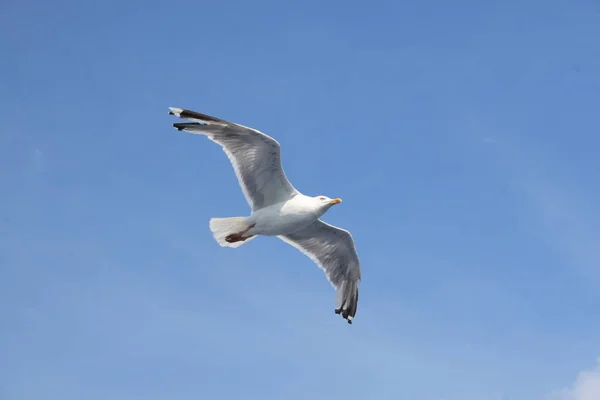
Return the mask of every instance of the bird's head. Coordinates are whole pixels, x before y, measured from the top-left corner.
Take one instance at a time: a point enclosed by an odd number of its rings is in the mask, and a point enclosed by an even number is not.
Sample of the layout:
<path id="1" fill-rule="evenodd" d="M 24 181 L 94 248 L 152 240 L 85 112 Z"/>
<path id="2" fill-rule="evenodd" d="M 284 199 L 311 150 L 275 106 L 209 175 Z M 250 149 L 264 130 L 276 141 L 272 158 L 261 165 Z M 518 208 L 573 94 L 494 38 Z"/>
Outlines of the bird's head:
<path id="1" fill-rule="evenodd" d="M 321 208 L 328 209 L 332 206 L 338 204 L 342 202 L 343 201 L 339 198 L 332 199 L 326 196 L 322 195 L 314 197 L 314 198 Z"/>

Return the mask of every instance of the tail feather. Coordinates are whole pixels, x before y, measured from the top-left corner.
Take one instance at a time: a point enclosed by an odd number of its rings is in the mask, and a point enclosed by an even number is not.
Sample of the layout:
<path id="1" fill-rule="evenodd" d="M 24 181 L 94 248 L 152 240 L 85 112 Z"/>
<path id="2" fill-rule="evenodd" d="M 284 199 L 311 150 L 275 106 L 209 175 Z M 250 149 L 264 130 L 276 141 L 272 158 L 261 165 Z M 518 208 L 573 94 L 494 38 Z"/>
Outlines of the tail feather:
<path id="1" fill-rule="evenodd" d="M 336 305 L 335 314 L 342 314 L 343 318 L 347 320 L 350 325 L 356 314 L 359 294 L 358 291 L 358 280 L 346 280 L 336 289 Z"/>
<path id="2" fill-rule="evenodd" d="M 255 238 L 257 236 L 252 236 L 244 241 L 230 242 L 225 241 L 227 236 L 241 232 L 248 228 L 249 224 L 246 217 L 230 217 L 228 218 L 212 218 L 209 223 L 210 229 L 216 241 L 223 247 L 230 247 L 235 248 L 240 246 Z"/>

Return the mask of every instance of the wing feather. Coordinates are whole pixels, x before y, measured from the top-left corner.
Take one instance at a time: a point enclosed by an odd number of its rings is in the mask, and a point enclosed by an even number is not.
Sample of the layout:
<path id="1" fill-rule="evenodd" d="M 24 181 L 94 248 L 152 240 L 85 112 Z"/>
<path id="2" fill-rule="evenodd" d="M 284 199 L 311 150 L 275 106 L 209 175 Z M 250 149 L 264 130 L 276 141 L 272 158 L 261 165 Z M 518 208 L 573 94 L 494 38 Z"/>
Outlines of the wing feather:
<path id="1" fill-rule="evenodd" d="M 353 239 L 350 232 L 326 223 L 318 219 L 317 221 L 301 231 L 292 234 L 278 237 L 285 242 L 296 248 L 313 260 L 324 272 L 327 279 L 336 290 L 336 313 L 340 314 L 351 323 L 357 311 L 358 295 L 358 285 L 361 278 L 360 263 Z"/>
<path id="2" fill-rule="evenodd" d="M 271 137 L 257 130 L 193 111 L 176 108 L 170 108 L 170 114 L 193 122 L 173 124 L 175 128 L 196 134 L 202 134 L 221 146 L 228 157 L 233 167 L 239 183 L 246 199 L 253 211 L 287 200 L 299 193 L 289 181 L 282 167 L 279 143 Z"/>

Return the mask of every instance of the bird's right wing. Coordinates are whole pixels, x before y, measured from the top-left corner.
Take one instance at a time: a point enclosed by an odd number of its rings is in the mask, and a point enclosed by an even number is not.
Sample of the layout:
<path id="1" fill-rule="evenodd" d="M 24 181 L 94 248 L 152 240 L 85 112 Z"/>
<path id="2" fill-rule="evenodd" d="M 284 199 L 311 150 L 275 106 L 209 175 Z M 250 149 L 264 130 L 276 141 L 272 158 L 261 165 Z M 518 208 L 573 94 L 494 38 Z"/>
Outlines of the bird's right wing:
<path id="1" fill-rule="evenodd" d="M 287 200 L 295 196 L 298 192 L 287 179 L 281 163 L 279 143 L 271 137 L 254 129 L 196 112 L 178 108 L 170 108 L 170 114 L 185 119 L 191 120 L 193 122 L 174 123 L 173 126 L 177 129 L 196 134 L 202 134 L 223 147 L 224 151 L 232 164 L 242 190 L 249 204 L 253 211 Z"/>
<path id="2" fill-rule="evenodd" d="M 327 224 L 319 219 L 308 227 L 298 232 L 288 235 L 278 237 L 282 240 L 296 248 L 313 260 L 325 273 L 326 277 L 336 290 L 336 313 L 340 314 L 351 323 L 357 311 L 358 295 L 358 286 L 361 278 L 360 263 L 351 234 L 346 230 Z"/>

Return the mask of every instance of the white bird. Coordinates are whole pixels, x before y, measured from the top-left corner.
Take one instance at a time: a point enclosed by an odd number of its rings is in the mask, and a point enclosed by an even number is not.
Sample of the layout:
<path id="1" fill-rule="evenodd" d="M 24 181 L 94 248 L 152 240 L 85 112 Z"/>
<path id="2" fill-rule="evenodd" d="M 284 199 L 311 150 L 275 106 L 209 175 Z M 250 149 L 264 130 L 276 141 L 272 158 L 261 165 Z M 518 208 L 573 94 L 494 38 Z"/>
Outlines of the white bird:
<path id="1" fill-rule="evenodd" d="M 332 199 L 322 195 L 314 197 L 303 195 L 288 181 L 281 164 L 279 143 L 271 137 L 257 130 L 193 111 L 170 107 L 170 115 L 192 121 L 172 124 L 177 130 L 204 135 L 221 146 L 231 162 L 245 197 L 251 208 L 251 215 L 246 217 L 212 218 L 209 224 L 215 240 L 223 247 L 238 247 L 260 235 L 278 237 L 307 255 L 323 270 L 328 280 L 336 291 L 335 312 L 351 323 L 357 311 L 358 287 L 361 276 L 359 260 L 351 234 L 347 231 L 324 222 L 318 219 L 334 205 L 342 202 L 339 198 Z"/>

